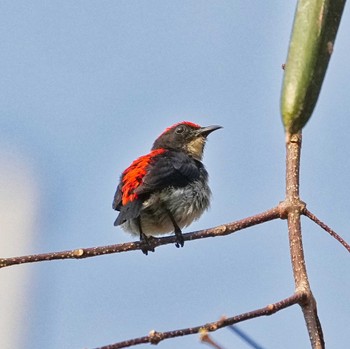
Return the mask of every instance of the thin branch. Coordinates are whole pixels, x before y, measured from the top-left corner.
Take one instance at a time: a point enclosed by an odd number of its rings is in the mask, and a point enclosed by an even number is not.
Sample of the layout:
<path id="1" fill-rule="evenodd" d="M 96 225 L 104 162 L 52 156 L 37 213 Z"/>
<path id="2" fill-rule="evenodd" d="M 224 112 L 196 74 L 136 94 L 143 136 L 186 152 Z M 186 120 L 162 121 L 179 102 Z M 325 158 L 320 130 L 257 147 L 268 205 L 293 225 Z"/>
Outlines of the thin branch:
<path id="1" fill-rule="evenodd" d="M 95 349 L 119 349 L 146 343 L 157 344 L 161 341 L 172 338 L 200 333 L 202 331 L 212 332 L 222 328 L 247 320 L 263 316 L 268 316 L 288 307 L 298 303 L 300 304 L 304 303 L 308 295 L 302 292 L 298 292 L 287 298 L 259 309 L 228 318 L 223 318 L 218 321 L 209 323 L 194 327 L 164 332 L 151 331 L 148 336 L 136 338 L 113 344 L 108 345 Z"/>
<path id="2" fill-rule="evenodd" d="M 310 289 L 307 274 L 303 250 L 300 218 L 301 212 L 306 205 L 300 201 L 299 192 L 299 170 L 300 162 L 301 140 L 301 134 L 295 134 L 290 137 L 287 146 L 286 162 L 287 166 L 286 173 L 286 198 L 285 202 L 288 216 L 288 227 L 290 243 L 290 251 L 292 258 L 292 265 L 296 288 L 302 291 Z"/>
<path id="3" fill-rule="evenodd" d="M 301 223 L 300 217 L 305 208 L 305 204 L 299 199 L 299 172 L 302 136 L 300 131 L 299 133 L 287 135 L 286 150 L 286 198 L 284 203 L 288 218 L 288 224 L 290 251 L 296 292 L 306 293 L 307 296 L 306 301 L 300 304 L 304 315 L 311 343 L 313 349 L 323 349 L 325 347 L 321 325 L 318 316 L 316 302 L 312 294 L 307 274 L 302 242 Z"/>
<path id="4" fill-rule="evenodd" d="M 350 252 L 350 245 L 339 235 L 324 223 L 318 219 L 315 215 L 305 208 L 304 209 L 302 213 L 309 218 L 317 224 L 339 242 Z"/>
<path id="5" fill-rule="evenodd" d="M 135 250 L 141 250 L 145 245 L 139 241 L 91 248 L 80 248 L 72 250 L 23 256 L 6 258 L 0 258 L 0 268 L 21 264 L 55 260 L 72 259 L 80 259 L 99 256 L 109 254 L 125 252 Z M 281 217 L 281 212 L 280 205 L 262 213 L 239 220 L 234 222 L 221 225 L 216 227 L 183 234 L 184 241 L 188 241 L 211 237 L 223 236 L 228 235 L 240 230 L 259 224 L 276 219 Z M 149 243 L 155 248 L 161 245 L 171 244 L 176 242 L 176 236 L 169 236 L 165 237 L 149 239 Z"/>

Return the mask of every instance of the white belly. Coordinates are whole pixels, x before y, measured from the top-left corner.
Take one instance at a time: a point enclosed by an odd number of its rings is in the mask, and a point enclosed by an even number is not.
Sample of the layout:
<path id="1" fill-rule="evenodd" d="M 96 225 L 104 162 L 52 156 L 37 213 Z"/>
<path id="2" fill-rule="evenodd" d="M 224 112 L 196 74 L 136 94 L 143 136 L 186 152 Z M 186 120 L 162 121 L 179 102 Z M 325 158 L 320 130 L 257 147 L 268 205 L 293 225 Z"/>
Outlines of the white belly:
<path id="1" fill-rule="evenodd" d="M 170 187 L 165 189 L 158 193 L 152 194 L 149 199 L 144 202 L 141 211 L 140 215 L 142 231 L 145 235 L 150 236 L 174 232 L 174 227 L 168 213 L 170 211 L 180 229 L 190 225 L 193 221 L 198 219 L 209 206 L 211 193 L 207 183 L 198 181 L 182 188 L 174 188 Z M 137 219 L 131 219 L 123 224 L 122 228 L 127 231 L 138 236 L 140 235 Z"/>

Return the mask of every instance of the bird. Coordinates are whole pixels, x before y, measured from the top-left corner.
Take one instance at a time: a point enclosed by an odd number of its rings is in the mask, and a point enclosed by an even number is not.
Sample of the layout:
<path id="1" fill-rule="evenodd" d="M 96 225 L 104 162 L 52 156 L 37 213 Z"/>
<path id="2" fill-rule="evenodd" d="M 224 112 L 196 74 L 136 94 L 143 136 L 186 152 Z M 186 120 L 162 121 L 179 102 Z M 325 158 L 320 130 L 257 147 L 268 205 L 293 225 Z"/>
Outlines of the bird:
<path id="1" fill-rule="evenodd" d="M 209 134 L 223 127 L 218 125 L 202 127 L 195 123 L 188 121 L 183 121 L 168 127 L 154 142 L 150 152 L 136 159 L 122 173 L 114 197 L 112 207 L 119 212 L 113 226 L 120 226 L 123 230 L 139 237 L 143 244 L 141 248 L 142 252 L 147 255 L 149 250 L 154 252 L 151 241 L 154 236 L 174 232 L 176 237 L 176 247 L 184 247 L 184 239 L 182 235 L 182 229 L 196 220 L 210 207 L 211 191 L 208 185 L 208 173 L 202 162 L 204 148 Z"/>

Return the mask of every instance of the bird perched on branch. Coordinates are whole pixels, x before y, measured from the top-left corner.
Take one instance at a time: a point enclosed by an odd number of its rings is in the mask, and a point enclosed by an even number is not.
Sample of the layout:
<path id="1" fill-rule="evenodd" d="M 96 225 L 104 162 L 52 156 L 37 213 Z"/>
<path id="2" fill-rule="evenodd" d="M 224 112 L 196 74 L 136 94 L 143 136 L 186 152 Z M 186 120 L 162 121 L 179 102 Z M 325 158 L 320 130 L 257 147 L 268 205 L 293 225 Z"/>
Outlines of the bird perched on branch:
<path id="1" fill-rule="evenodd" d="M 134 235 L 138 235 L 145 246 L 142 250 L 147 256 L 148 251 L 153 251 L 149 240 L 155 235 L 174 232 L 176 236 L 176 247 L 182 247 L 184 243 L 181 229 L 191 224 L 194 220 L 198 219 L 209 206 L 211 193 L 208 183 L 208 174 L 202 162 L 203 152 L 207 137 L 212 132 L 222 127 L 216 126 L 201 127 L 195 123 L 183 121 L 168 128 L 155 140 L 150 153 L 135 160 L 122 174 L 114 198 L 112 208 L 120 212 L 113 225 L 120 226 L 126 231 Z"/>

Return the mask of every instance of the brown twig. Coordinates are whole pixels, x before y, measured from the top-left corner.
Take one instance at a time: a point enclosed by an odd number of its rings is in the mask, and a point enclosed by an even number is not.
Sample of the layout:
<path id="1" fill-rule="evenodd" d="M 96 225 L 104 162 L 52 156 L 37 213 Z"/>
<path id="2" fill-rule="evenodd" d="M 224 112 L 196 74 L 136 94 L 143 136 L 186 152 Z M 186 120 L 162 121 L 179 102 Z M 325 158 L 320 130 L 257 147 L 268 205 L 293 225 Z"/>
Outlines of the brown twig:
<path id="1" fill-rule="evenodd" d="M 302 137 L 301 132 L 296 134 L 287 135 L 286 152 L 286 198 L 284 203 L 288 220 L 288 225 L 290 249 L 291 258 L 296 292 L 301 292 L 307 295 L 305 301 L 300 303 L 307 326 L 311 343 L 313 349 L 323 349 L 325 348 L 322 330 L 318 317 L 317 312 L 316 302 L 312 294 L 307 274 L 303 249 L 300 217 L 305 208 L 305 204 L 300 200 L 299 193 L 299 178 L 300 158 Z"/>
<path id="2" fill-rule="evenodd" d="M 318 219 L 315 215 L 305 208 L 304 209 L 302 213 L 309 218 L 317 224 L 339 242 L 350 252 L 350 246 L 345 240 L 329 227 L 324 223 Z"/>
<path id="3" fill-rule="evenodd" d="M 228 326 L 247 320 L 263 316 L 267 316 L 286 308 L 297 303 L 301 304 L 305 302 L 308 295 L 302 292 L 298 292 L 290 297 L 256 310 L 228 318 L 223 318 L 218 321 L 209 323 L 194 327 L 164 332 L 151 331 L 148 336 L 136 338 L 104 346 L 96 349 L 119 349 L 146 343 L 157 344 L 161 341 L 172 338 L 200 333 L 202 331 L 212 332 L 224 327 Z"/>
<path id="4" fill-rule="evenodd" d="M 6 258 L 0 258 L 0 268 L 21 264 L 45 261 L 69 259 L 80 259 L 110 254 L 142 249 L 144 246 L 141 241 L 90 248 L 80 248 L 72 250 L 23 256 Z M 228 235 L 240 230 L 275 219 L 280 218 L 281 212 L 279 205 L 262 213 L 252 216 L 234 222 L 221 225 L 216 227 L 193 232 L 184 234 L 183 235 L 185 241 L 195 240 L 204 238 Z M 168 236 L 166 237 L 150 239 L 149 243 L 155 248 L 156 247 L 176 242 L 176 236 Z"/>
<path id="5" fill-rule="evenodd" d="M 200 333 L 200 341 L 203 343 L 205 343 L 212 347 L 216 349 L 224 349 L 220 345 L 215 342 L 209 334 L 207 330 L 203 329 L 204 330 L 200 330 L 199 335 Z"/>

